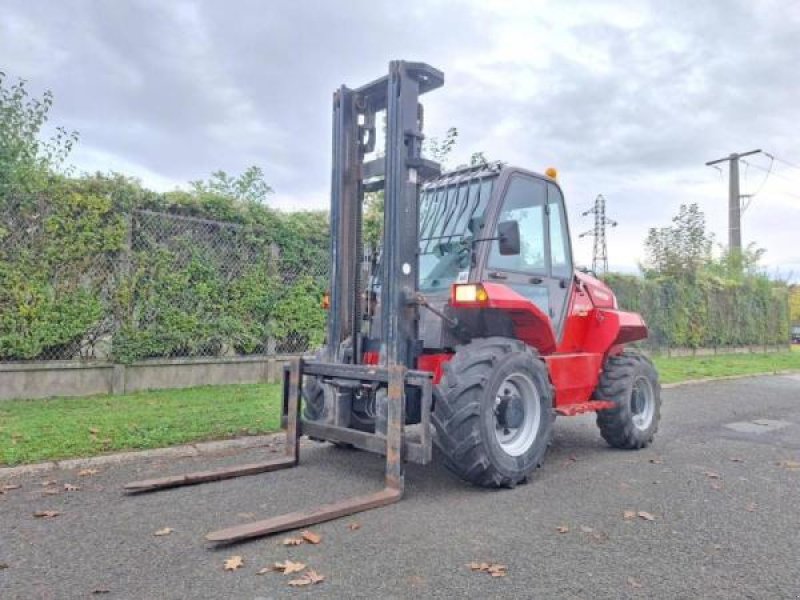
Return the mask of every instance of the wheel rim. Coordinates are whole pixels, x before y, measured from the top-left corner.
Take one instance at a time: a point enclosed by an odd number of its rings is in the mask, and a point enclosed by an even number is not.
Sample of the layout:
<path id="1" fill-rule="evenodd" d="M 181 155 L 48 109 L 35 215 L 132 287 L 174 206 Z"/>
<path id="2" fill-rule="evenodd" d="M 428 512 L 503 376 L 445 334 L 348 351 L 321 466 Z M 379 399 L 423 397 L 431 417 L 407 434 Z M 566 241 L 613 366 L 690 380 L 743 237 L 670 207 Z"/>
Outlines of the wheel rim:
<path id="1" fill-rule="evenodd" d="M 508 455 L 517 456 L 524 454 L 532 445 L 538 434 L 541 417 L 540 399 L 538 391 L 532 380 L 526 375 L 518 373 L 507 376 L 498 388 L 494 403 L 495 425 L 495 436 L 500 446 Z M 512 398 L 519 401 L 518 405 L 522 411 L 521 423 L 516 427 L 509 427 L 503 423 L 500 414 L 501 404 Z"/>
<path id="2" fill-rule="evenodd" d="M 631 397 L 631 403 L 632 421 L 635 427 L 640 430 L 645 430 L 649 428 L 652 423 L 655 412 L 655 397 L 653 387 L 651 383 L 647 378 L 642 376 L 637 378 L 634 382 Z"/>

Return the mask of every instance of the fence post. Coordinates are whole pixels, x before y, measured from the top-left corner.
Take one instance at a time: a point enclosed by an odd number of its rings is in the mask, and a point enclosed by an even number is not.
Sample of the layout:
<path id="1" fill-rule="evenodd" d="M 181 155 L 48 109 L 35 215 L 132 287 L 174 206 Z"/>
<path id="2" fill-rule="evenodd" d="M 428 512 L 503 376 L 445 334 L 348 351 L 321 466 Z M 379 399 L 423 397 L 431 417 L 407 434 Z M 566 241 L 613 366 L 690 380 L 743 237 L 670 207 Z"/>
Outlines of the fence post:
<path id="1" fill-rule="evenodd" d="M 111 337 L 110 352 L 112 359 L 116 360 L 114 352 L 114 343 L 117 335 L 124 321 L 127 307 L 123 306 L 123 298 L 127 296 L 121 296 L 120 291 L 130 284 L 131 280 L 132 247 L 133 243 L 133 209 L 123 212 L 124 229 L 125 228 L 119 259 L 117 263 L 117 277 L 115 278 L 114 297 L 114 322 L 112 328 Z M 131 290 L 127 290 L 129 296 Z"/>
<path id="2" fill-rule="evenodd" d="M 269 250 L 269 256 L 270 266 L 274 268 L 277 274 L 280 274 L 280 249 L 278 245 L 271 242 Z M 265 353 L 269 356 L 275 356 L 277 352 L 275 339 L 270 330 L 265 345 Z"/>
<path id="3" fill-rule="evenodd" d="M 111 387 L 111 391 L 112 395 L 120 395 L 125 393 L 126 383 L 126 368 L 124 364 L 118 364 L 114 363 L 113 368 Z"/>
<path id="4" fill-rule="evenodd" d="M 117 268 L 117 276 L 115 284 L 114 321 L 111 334 L 110 353 L 111 357 L 114 361 L 111 385 L 111 394 L 116 395 L 124 394 L 126 385 L 126 368 L 124 364 L 117 364 L 114 352 L 114 343 L 125 318 L 126 307 L 122 303 L 123 298 L 120 294 L 120 288 L 130 285 L 131 279 L 131 264 L 133 237 L 133 209 L 123 212 L 123 217 L 125 230 Z"/>

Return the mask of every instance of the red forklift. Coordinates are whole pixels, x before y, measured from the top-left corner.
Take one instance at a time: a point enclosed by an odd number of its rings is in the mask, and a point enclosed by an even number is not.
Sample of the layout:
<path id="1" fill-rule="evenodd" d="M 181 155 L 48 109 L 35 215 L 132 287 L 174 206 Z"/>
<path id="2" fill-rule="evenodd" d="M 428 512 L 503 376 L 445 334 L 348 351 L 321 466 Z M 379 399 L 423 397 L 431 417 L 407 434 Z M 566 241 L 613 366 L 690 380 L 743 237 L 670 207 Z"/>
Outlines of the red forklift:
<path id="1" fill-rule="evenodd" d="M 403 495 L 405 461 L 426 464 L 432 460 L 434 443 L 446 467 L 465 481 L 479 486 L 511 488 L 531 477 L 546 457 L 555 417 L 595 412 L 600 434 L 613 448 L 640 449 L 651 443 L 660 420 L 660 389 L 657 373 L 647 357 L 625 346 L 647 337 L 647 328 L 640 315 L 620 310 L 613 292 L 600 280 L 574 267 L 564 198 L 553 169 L 543 174 L 497 163 L 476 165 L 441 174 L 439 165 L 422 157 L 424 112 L 419 97 L 444 85 L 443 73 L 424 63 L 391 61 L 388 74 L 355 90 L 342 85 L 333 96 L 333 147 L 329 313 L 325 347 L 315 359 L 295 358 L 284 372 L 285 456 L 258 463 L 127 484 L 126 491 L 136 493 L 266 472 L 298 465 L 300 435 L 386 456 L 385 488 L 372 494 L 212 532 L 206 536 L 211 543 L 224 544 L 299 528 L 395 502 Z M 368 254 L 363 249 L 364 194 L 382 192 L 385 205 L 381 245 Z M 376 122 L 386 122 L 380 149 Z"/>

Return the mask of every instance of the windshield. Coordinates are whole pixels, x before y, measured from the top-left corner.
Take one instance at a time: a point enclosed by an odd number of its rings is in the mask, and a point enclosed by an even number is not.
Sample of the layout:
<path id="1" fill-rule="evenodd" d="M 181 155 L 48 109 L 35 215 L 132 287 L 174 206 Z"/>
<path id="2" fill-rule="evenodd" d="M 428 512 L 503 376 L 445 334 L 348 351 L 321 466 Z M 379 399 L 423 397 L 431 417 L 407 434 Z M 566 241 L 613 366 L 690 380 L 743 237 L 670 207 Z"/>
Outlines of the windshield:
<path id="1" fill-rule="evenodd" d="M 430 292 L 448 288 L 456 281 L 466 281 L 469 274 L 472 250 L 472 239 L 482 223 L 486 206 L 490 197 L 494 178 L 485 176 L 466 179 L 447 185 L 428 188 L 422 192 L 420 202 L 419 290 Z"/>

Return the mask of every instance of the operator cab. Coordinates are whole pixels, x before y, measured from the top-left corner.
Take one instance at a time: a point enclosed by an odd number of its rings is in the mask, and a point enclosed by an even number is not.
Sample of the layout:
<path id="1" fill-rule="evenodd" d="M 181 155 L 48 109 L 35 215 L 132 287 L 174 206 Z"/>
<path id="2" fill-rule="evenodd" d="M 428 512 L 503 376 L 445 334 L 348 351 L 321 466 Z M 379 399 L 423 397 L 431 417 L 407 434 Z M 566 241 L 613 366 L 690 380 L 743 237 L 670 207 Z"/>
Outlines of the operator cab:
<path id="1" fill-rule="evenodd" d="M 563 195 L 555 178 L 514 167 L 494 163 L 459 170 L 442 176 L 423 187 L 420 203 L 419 289 L 421 293 L 444 303 L 453 283 L 484 282 L 502 283 L 529 300 L 551 319 L 558 340 L 561 336 L 573 277 L 573 263 Z M 441 320 L 423 312 L 421 332 L 426 348 L 441 348 L 450 344 L 443 343 Z"/>

